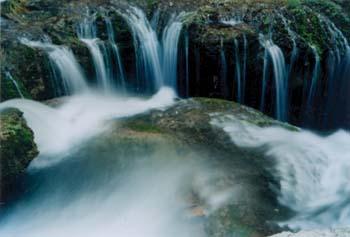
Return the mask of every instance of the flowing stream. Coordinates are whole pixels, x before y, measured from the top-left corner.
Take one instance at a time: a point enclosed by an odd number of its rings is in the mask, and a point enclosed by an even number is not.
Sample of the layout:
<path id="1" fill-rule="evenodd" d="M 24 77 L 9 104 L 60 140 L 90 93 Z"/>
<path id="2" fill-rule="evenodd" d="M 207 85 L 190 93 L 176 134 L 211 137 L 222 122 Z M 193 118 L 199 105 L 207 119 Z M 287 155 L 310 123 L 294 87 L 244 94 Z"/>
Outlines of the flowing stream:
<path id="1" fill-rule="evenodd" d="M 211 124 L 223 128 L 228 133 L 235 144 L 241 147 L 262 150 L 267 158 L 273 160 L 273 167 L 267 167 L 267 171 L 273 175 L 278 183 L 276 191 L 280 203 L 288 207 L 296 213 L 294 217 L 287 221 L 279 224 L 288 226 L 294 229 L 320 229 L 332 227 L 346 227 L 350 225 L 350 187 L 349 182 L 350 174 L 348 171 L 350 168 L 350 133 L 342 130 L 327 136 L 315 134 L 305 130 L 293 131 L 285 128 L 275 127 L 260 128 L 229 116 L 220 118 L 214 117 Z"/>
<path id="2" fill-rule="evenodd" d="M 287 106 L 288 90 L 287 85 L 286 66 L 285 59 L 282 51 L 277 45 L 273 43 L 271 39 L 265 39 L 265 37 L 261 35 L 260 38 L 262 44 L 266 50 L 264 61 L 264 71 L 266 70 L 267 62 L 265 61 L 271 60 L 273 68 L 273 78 L 275 85 L 275 108 L 276 118 L 281 121 L 287 121 Z M 265 76 L 266 72 L 264 72 L 263 86 L 262 93 L 262 97 L 265 97 L 267 79 Z M 264 99 L 260 100 L 264 102 Z"/>
<path id="3" fill-rule="evenodd" d="M 94 17 L 87 17 L 79 24 L 78 31 L 78 35 L 81 41 L 86 44 L 92 56 L 96 73 L 96 78 L 101 88 L 106 91 L 111 89 L 113 86 L 111 75 L 107 71 L 111 69 L 109 62 L 109 58 L 106 54 L 106 49 L 104 44 L 97 36 L 97 31 L 95 23 Z"/>

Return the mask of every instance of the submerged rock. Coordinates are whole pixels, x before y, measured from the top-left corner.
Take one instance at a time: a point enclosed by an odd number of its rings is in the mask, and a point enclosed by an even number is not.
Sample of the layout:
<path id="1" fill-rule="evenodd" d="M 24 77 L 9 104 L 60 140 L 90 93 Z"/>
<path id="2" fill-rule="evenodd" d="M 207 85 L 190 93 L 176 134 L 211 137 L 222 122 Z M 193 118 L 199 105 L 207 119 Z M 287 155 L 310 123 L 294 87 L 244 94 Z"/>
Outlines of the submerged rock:
<path id="1" fill-rule="evenodd" d="M 276 225 L 275 221 L 285 219 L 289 214 L 289 210 L 279 205 L 274 192 L 270 187 L 274 182 L 273 178 L 266 172 L 265 167 L 267 162 L 262 152 L 241 148 L 233 144 L 228 135 L 220 128 L 211 124 L 213 117 L 229 115 L 246 122 L 260 127 L 275 126 L 281 126 L 293 130 L 298 129 L 274 120 L 253 109 L 222 100 L 215 99 L 195 98 L 197 99 L 182 100 L 166 110 L 154 110 L 144 114 L 121 120 L 113 121 L 110 129 L 96 139 L 92 139 L 84 155 L 100 153 L 99 162 L 103 163 L 108 150 L 113 150 L 114 158 L 119 165 L 124 168 L 137 157 L 146 157 L 151 160 L 155 153 L 164 162 L 173 162 L 177 160 L 187 163 L 188 167 L 204 165 L 207 169 L 206 175 L 216 174 L 209 178 L 198 176 L 193 170 L 193 176 L 188 177 L 183 185 L 186 191 L 181 194 L 179 199 L 183 199 L 186 207 L 182 215 L 190 220 L 201 223 L 202 227 L 209 236 L 223 237 L 228 235 L 241 236 L 264 236 L 279 232 L 281 228 Z"/>
<path id="2" fill-rule="evenodd" d="M 38 150 L 34 141 L 34 135 L 31 129 L 27 125 L 23 117 L 23 113 L 15 109 L 8 109 L 4 111 L 1 111 L 0 116 L 0 157 L 0 200 L 3 201 L 11 194 L 17 191 L 16 182 L 17 178 L 23 174 L 30 163 L 38 154 Z"/>

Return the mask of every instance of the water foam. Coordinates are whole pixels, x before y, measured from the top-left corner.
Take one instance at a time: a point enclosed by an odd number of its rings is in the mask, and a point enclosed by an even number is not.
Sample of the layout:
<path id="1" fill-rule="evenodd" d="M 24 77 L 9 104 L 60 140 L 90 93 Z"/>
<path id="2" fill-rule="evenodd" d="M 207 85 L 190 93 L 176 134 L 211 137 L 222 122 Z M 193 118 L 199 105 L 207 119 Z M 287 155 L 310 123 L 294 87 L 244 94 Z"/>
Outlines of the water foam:
<path id="1" fill-rule="evenodd" d="M 263 149 L 266 156 L 274 160 L 274 167 L 269 170 L 275 178 L 279 181 L 280 189 L 278 194 L 280 203 L 290 208 L 296 212 L 296 216 L 290 220 L 280 225 L 287 225 L 292 228 L 299 229 L 337 227 L 348 226 L 350 223 L 350 175 L 349 171 L 350 167 L 350 133 L 342 130 L 328 136 L 321 136 L 311 132 L 303 130 L 297 131 L 291 131 L 281 127 L 273 127 L 261 128 L 254 125 L 243 122 L 231 116 L 220 118 L 213 118 L 212 124 L 222 127 L 230 136 L 233 142 L 239 146 L 249 148 L 258 148 Z"/>

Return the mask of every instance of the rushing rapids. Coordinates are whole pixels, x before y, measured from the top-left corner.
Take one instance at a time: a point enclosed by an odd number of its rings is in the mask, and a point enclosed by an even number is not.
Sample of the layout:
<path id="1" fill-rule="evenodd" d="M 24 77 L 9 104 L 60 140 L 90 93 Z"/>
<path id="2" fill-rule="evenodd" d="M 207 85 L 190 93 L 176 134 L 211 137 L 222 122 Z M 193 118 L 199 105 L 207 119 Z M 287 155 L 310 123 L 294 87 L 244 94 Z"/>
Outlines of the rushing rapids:
<path id="1" fill-rule="evenodd" d="M 230 136 L 232 140 L 236 145 L 253 149 L 262 149 L 268 159 L 272 159 L 274 164 L 273 167 L 267 167 L 268 171 L 273 175 L 278 183 L 278 187 L 276 187 L 279 202 L 295 211 L 296 215 L 292 219 L 279 224 L 288 226 L 294 229 L 317 229 L 331 227 L 347 227 L 350 223 L 350 203 L 349 197 L 350 187 L 348 182 L 349 176 L 348 170 L 350 166 L 350 145 L 349 141 L 350 135 L 347 131 L 340 131 L 328 136 L 320 136 L 307 131 L 292 131 L 285 129 L 276 127 L 260 128 L 253 126 L 231 117 L 225 117 L 219 118 L 215 115 L 211 123 L 217 126 L 222 127 Z"/>

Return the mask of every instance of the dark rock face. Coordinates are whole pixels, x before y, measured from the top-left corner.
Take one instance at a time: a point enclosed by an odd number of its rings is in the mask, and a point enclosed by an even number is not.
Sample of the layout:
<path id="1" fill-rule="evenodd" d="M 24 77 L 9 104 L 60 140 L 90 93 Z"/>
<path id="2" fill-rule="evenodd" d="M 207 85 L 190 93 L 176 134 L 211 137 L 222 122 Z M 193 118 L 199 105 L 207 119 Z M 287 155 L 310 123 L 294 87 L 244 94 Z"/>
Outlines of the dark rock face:
<path id="1" fill-rule="evenodd" d="M 15 109 L 8 109 L 4 111 L 1 111 L 0 118 L 0 123 L 1 127 L 0 132 L 0 142 L 1 146 L 0 151 L 0 200 L 3 201 L 7 199 L 13 192 L 17 191 L 16 184 L 16 179 L 23 174 L 31 161 L 39 154 L 35 143 L 34 142 L 34 135 L 31 129 L 27 125 L 21 112 Z"/>

